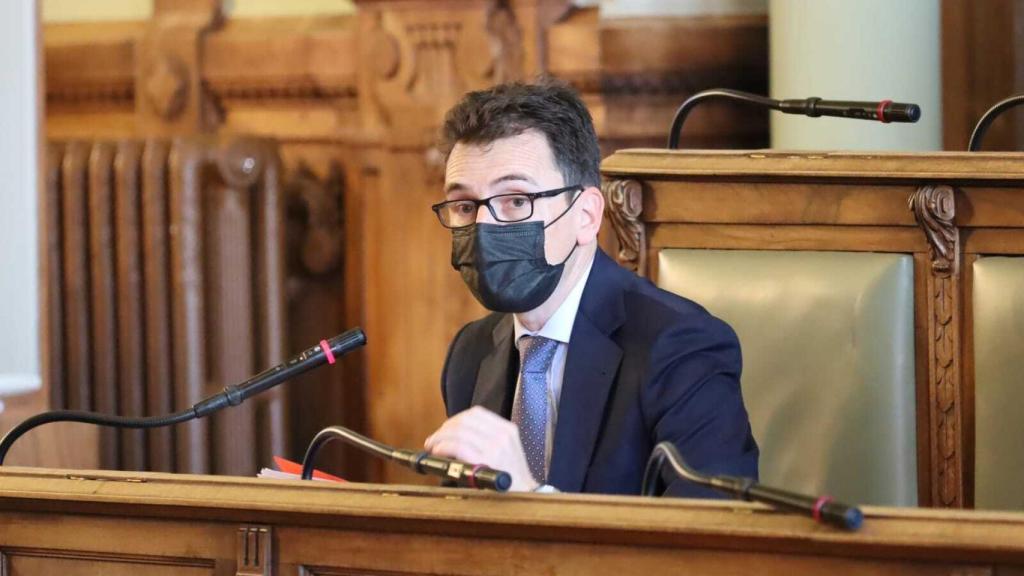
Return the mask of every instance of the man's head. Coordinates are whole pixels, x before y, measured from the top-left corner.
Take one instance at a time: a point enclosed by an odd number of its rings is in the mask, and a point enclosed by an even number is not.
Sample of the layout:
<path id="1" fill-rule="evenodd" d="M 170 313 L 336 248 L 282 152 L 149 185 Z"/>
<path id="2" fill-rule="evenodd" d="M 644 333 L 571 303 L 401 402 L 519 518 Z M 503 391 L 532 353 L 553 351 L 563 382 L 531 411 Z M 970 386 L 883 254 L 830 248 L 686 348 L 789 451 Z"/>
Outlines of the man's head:
<path id="1" fill-rule="evenodd" d="M 577 94 L 568 86 L 550 80 L 537 84 L 510 83 L 495 86 L 487 90 L 468 93 L 447 113 L 442 132 L 442 151 L 448 160 L 458 144 L 483 147 L 502 139 L 517 136 L 528 131 L 538 132 L 546 138 L 552 156 L 566 184 L 599 187 L 600 181 L 599 167 L 600 153 L 597 138 L 589 112 Z"/>
<path id="2" fill-rule="evenodd" d="M 543 259 L 554 266 L 565 261 L 565 270 L 547 276 L 559 282 L 554 290 L 539 290 L 549 295 L 540 308 L 558 306 L 593 257 L 604 204 L 599 188 L 599 147 L 589 112 L 573 90 L 561 84 L 546 82 L 539 84 L 503 84 L 484 91 L 468 93 L 447 115 L 443 130 L 443 148 L 446 158 L 445 201 L 459 201 L 438 210 L 444 224 L 467 227 L 454 233 L 453 260 L 479 298 L 474 285 L 488 259 L 485 246 L 495 241 L 507 246 L 512 240 L 494 240 L 512 229 L 543 235 Z M 497 205 L 508 206 L 510 201 L 527 209 L 512 218 Z M 524 283 L 529 280 L 504 263 L 508 276 Z M 512 246 L 497 249 L 503 253 L 516 249 Z M 506 289 L 512 280 L 495 288 Z M 568 187 L 573 189 L 560 193 L 556 191 Z"/>

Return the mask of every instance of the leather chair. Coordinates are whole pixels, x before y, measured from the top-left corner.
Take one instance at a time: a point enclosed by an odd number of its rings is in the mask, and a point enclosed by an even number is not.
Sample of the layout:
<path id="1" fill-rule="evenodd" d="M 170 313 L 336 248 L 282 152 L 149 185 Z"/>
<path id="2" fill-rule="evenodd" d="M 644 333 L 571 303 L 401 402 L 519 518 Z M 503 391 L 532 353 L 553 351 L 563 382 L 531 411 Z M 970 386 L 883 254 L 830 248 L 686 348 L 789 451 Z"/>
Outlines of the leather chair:
<path id="1" fill-rule="evenodd" d="M 732 325 L 739 337 L 744 355 L 743 392 L 755 436 L 761 448 L 760 475 L 765 484 L 811 494 L 825 493 L 852 503 L 913 506 L 917 503 L 913 289 L 913 257 L 900 254 L 780 251 L 661 249 L 657 263 L 657 283 L 663 288 L 692 299 Z"/>

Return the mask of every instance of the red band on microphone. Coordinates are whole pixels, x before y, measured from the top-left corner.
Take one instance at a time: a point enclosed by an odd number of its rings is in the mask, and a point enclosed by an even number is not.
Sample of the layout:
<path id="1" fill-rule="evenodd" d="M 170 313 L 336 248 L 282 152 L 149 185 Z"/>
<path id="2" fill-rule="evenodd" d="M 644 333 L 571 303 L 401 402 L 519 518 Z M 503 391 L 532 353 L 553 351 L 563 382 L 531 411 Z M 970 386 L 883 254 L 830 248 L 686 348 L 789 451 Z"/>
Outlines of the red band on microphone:
<path id="1" fill-rule="evenodd" d="M 471 469 L 469 477 L 469 486 L 475 489 L 478 487 L 476 483 L 476 474 L 479 469 L 486 467 L 482 464 L 475 464 Z"/>
<path id="2" fill-rule="evenodd" d="M 819 497 L 813 506 L 812 511 L 812 515 L 813 519 L 817 522 L 821 522 L 821 511 L 824 505 L 832 501 L 833 500 L 832 496 L 824 495 Z"/>
<path id="3" fill-rule="evenodd" d="M 877 116 L 879 121 L 883 123 L 890 123 L 889 119 L 885 115 L 885 109 L 888 105 L 892 103 L 892 100 L 884 100 L 879 103 L 877 109 Z"/>
<path id="4" fill-rule="evenodd" d="M 331 349 L 326 340 L 320 340 L 320 346 L 324 353 L 327 359 L 328 363 L 332 365 L 336 363 L 336 359 Z"/>

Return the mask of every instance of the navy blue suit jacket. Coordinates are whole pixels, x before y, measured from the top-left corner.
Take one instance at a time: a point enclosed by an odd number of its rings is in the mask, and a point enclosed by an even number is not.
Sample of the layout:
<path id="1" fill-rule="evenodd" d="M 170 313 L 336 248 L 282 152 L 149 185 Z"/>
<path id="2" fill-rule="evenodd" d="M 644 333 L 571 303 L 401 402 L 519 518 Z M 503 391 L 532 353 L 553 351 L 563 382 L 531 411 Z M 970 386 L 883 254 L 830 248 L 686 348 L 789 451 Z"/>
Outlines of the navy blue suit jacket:
<path id="1" fill-rule="evenodd" d="M 575 320 L 568 349 L 550 465 L 548 483 L 565 492 L 639 494 L 646 462 L 655 444 L 667 439 L 674 443 L 689 465 L 703 472 L 757 477 L 758 453 L 740 391 L 741 356 L 738 340 L 730 327 L 693 302 L 655 287 L 651 282 L 623 269 L 598 249 Z M 512 315 L 495 313 L 464 326 L 450 346 L 442 377 L 442 392 L 449 417 L 474 405 L 480 405 L 509 418 L 520 363 L 513 342 Z M 679 479 L 668 485 L 666 494 L 690 497 L 722 497 L 718 494 Z"/>

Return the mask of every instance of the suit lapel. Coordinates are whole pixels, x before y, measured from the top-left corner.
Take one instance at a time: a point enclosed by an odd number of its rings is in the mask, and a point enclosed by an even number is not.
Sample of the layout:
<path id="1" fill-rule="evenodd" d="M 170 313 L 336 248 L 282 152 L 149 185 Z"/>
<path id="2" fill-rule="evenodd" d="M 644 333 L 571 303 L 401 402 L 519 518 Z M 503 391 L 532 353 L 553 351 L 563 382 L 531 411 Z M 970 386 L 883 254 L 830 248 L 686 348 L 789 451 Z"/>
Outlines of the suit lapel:
<path id="1" fill-rule="evenodd" d="M 511 415 L 510 389 L 513 385 L 510 375 L 513 347 L 511 343 L 513 331 L 512 315 L 506 315 L 495 327 L 492 333 L 493 346 L 481 362 L 472 399 L 472 405 L 479 405 L 507 418 Z"/>
<path id="2" fill-rule="evenodd" d="M 574 324 L 569 346 L 558 409 L 558 416 L 552 452 L 548 483 L 563 491 L 576 492 L 581 491 L 599 434 L 604 421 L 604 410 L 617 373 L 623 350 L 609 337 L 624 321 L 623 289 L 617 265 L 598 250 Z"/>

